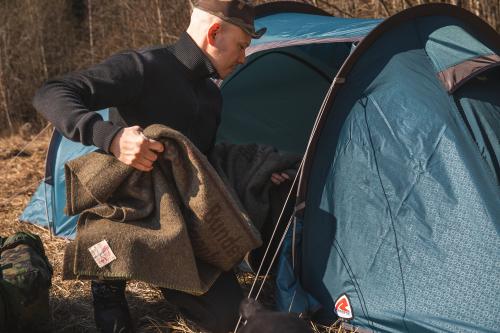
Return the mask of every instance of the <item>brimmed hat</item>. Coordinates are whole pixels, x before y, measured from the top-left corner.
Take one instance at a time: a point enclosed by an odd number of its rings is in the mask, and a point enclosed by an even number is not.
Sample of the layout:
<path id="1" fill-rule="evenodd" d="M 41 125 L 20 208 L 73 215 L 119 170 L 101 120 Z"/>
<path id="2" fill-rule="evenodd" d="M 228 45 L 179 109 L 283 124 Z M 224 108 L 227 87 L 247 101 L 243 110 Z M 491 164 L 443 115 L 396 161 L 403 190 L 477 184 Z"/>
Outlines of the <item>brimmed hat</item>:
<path id="1" fill-rule="evenodd" d="M 259 38 L 266 32 L 267 28 L 262 28 L 257 31 L 255 30 L 254 21 L 254 6 L 249 1 L 239 0 L 199 0 L 195 7 L 214 15 L 225 21 L 235 25 L 239 27 L 253 38 Z"/>

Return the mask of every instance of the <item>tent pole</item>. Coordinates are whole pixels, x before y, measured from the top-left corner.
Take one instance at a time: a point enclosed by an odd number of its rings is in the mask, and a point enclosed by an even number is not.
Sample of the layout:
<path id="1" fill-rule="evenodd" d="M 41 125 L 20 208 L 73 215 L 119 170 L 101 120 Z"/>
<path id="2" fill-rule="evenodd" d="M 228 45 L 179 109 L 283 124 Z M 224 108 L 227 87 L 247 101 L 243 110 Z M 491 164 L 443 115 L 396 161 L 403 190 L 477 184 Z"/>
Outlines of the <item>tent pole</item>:
<path id="1" fill-rule="evenodd" d="M 295 176 L 293 182 L 279 216 L 274 228 L 273 232 L 267 246 L 258 269 L 256 273 L 250 290 L 247 298 L 251 298 L 252 293 L 256 285 L 259 276 L 266 258 L 269 252 L 272 242 L 276 236 L 276 232 L 281 221 L 283 217 L 284 213 L 298 180 L 301 169 L 304 163 L 304 159 L 303 158 Z M 266 278 L 278 254 L 288 230 L 293 219 L 293 213 L 292 216 L 288 222 L 287 226 L 279 243 L 269 266 L 266 272 Z M 236 333 L 241 323 L 242 317 L 241 314 L 233 332 Z M 264 282 L 264 280 L 261 285 L 257 294 L 256 299 L 257 299 L 262 289 Z"/>
<path id="2" fill-rule="evenodd" d="M 53 240 L 54 227 L 53 222 L 51 216 L 49 216 L 49 209 L 47 201 L 47 181 L 51 181 L 53 182 L 52 176 L 47 177 L 47 164 L 49 156 L 50 149 L 50 143 L 49 141 L 47 152 L 45 158 L 45 178 L 43 179 L 44 189 L 45 206 L 45 210 L 48 226 L 50 240 Z M 51 142 L 53 137 L 55 129 L 53 129 L 51 137 Z M 54 202 L 53 198 L 51 198 L 51 199 L 51 203 L 53 206 Z M 51 191 L 51 197 L 53 192 L 54 191 Z M 54 212 L 53 208 L 51 212 Z"/>
<path id="3" fill-rule="evenodd" d="M 45 205 L 45 211 L 48 224 L 49 235 L 51 242 L 53 239 L 53 225 L 52 220 L 49 215 L 48 211 L 47 194 L 47 187 L 46 178 L 45 178 L 41 181 L 43 181 L 44 189 L 44 195 L 45 201 L 44 199 Z"/>

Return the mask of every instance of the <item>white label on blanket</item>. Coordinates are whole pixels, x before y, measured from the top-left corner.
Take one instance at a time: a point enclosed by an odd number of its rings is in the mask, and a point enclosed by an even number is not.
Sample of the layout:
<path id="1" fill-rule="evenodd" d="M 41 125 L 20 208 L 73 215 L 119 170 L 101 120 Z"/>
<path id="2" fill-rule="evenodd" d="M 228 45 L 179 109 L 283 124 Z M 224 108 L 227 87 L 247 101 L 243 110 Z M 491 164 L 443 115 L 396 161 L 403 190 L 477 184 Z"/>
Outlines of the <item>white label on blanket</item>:
<path id="1" fill-rule="evenodd" d="M 116 256 L 115 256 L 106 240 L 104 240 L 90 247 L 89 250 L 93 258 L 99 267 L 100 268 L 104 267 L 105 266 L 116 259 Z"/>

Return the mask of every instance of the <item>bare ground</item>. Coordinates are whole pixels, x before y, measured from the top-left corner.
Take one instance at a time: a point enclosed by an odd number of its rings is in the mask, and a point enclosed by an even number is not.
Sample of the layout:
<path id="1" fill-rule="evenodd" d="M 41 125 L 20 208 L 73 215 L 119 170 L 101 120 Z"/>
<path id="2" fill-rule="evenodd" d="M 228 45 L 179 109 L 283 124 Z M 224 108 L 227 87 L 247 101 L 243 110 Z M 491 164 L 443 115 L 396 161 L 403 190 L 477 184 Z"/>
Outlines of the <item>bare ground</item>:
<path id="1" fill-rule="evenodd" d="M 44 243 L 46 252 L 54 269 L 54 273 L 50 295 L 53 332 L 96 332 L 93 319 L 90 290 L 90 285 L 88 281 L 63 281 L 61 277 L 64 248 L 69 241 L 64 239 L 52 237 L 46 229 L 31 224 L 19 223 L 18 218 L 44 175 L 45 158 L 51 131 L 48 127 L 42 132 L 36 135 L 25 134 L 6 138 L 0 138 L 0 169 L 2 173 L 0 184 L 0 235 L 5 236 L 20 230 L 27 230 L 37 234 L 41 237 Z M 193 324 L 189 322 L 177 313 L 174 308 L 165 301 L 159 290 L 144 283 L 134 281 L 127 284 L 127 296 L 132 316 L 138 327 L 138 332 L 169 332 L 167 331 L 192 333 L 201 331 Z M 272 306 L 273 302 L 272 282 L 266 281 L 264 290 L 260 299 L 268 306 Z M 243 289 L 248 292 L 255 276 L 241 272 L 238 276 Z M 314 332 L 346 332 L 337 325 L 330 327 L 320 326 L 310 322 Z"/>

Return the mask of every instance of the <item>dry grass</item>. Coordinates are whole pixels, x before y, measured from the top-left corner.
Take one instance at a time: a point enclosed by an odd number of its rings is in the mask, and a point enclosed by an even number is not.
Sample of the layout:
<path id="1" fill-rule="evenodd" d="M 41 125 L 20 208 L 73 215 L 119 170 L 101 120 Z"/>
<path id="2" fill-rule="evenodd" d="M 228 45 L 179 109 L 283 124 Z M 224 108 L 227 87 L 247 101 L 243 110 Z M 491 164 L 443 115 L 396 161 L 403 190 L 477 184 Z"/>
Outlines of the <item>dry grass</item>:
<path id="1" fill-rule="evenodd" d="M 37 226 L 18 222 L 18 217 L 23 210 L 44 174 L 45 157 L 51 130 L 47 129 L 42 134 L 35 136 L 28 133 L 7 138 L 0 138 L 0 169 L 4 171 L 0 183 L 0 229 L 3 236 L 22 230 L 27 230 L 38 234 L 43 240 L 48 257 L 54 268 L 53 284 L 50 295 L 53 332 L 96 332 L 93 320 L 89 281 L 62 281 L 61 274 L 64 249 L 69 241 L 61 238 L 52 238 L 47 230 Z M 127 296 L 132 315 L 139 328 L 138 332 L 175 332 L 185 332 L 189 333 L 200 332 L 193 323 L 187 321 L 175 312 L 175 309 L 164 300 L 159 290 L 144 283 L 138 282 L 130 282 L 127 286 Z M 270 306 L 274 303 L 271 281 L 267 281 L 260 299 L 266 305 Z M 253 280 L 253 274 L 240 273 L 239 278 L 243 288 L 247 294 Z M 337 326 L 325 327 L 311 323 L 315 332 L 345 332 Z"/>

